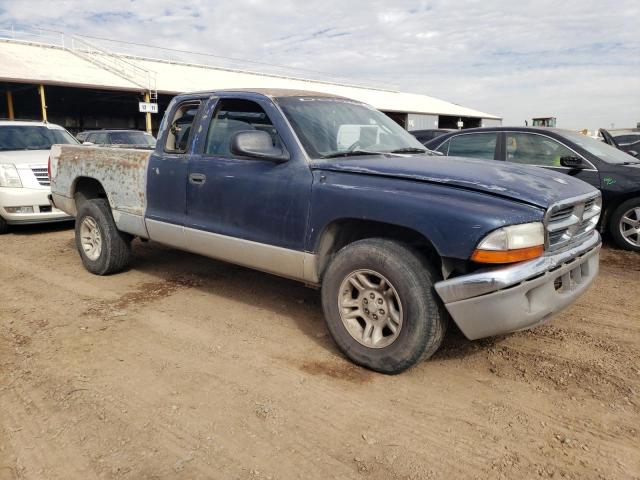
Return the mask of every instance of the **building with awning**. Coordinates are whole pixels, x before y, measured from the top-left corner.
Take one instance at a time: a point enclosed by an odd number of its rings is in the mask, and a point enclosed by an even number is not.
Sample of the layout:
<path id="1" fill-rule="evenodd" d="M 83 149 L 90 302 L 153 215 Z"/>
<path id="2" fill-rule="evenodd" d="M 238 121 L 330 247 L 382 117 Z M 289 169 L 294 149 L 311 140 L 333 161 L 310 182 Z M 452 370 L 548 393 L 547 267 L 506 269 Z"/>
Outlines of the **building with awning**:
<path id="1" fill-rule="evenodd" d="M 163 112 L 173 96 L 181 92 L 241 88 L 279 88 L 315 91 L 339 95 L 367 103 L 384 112 L 408 130 L 436 128 L 456 128 L 461 121 L 464 128 L 501 125 L 500 117 L 425 95 L 401 92 L 393 89 L 363 86 L 346 82 L 304 78 L 297 75 L 210 65 L 204 62 L 172 59 L 170 55 L 162 55 L 162 49 L 155 49 L 153 58 L 136 54 L 136 44 L 119 43 L 117 51 L 78 36 L 60 33 L 30 34 L 12 31 L 0 31 L 0 118 L 47 120 L 61 125 L 73 132 L 89 129 L 110 128 L 129 128 L 157 130 Z M 140 113 L 139 102 L 158 103 L 158 113 Z"/>

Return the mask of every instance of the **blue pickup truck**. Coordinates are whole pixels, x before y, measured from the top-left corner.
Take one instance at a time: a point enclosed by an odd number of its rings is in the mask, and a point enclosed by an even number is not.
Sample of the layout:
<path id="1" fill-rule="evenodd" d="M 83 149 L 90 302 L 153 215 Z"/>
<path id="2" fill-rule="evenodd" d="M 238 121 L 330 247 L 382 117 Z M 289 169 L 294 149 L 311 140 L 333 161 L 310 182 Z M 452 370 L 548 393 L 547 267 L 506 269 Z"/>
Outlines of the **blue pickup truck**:
<path id="1" fill-rule="evenodd" d="M 541 169 L 473 159 L 452 160 L 430 155 L 416 139 L 381 112 L 359 102 L 322 93 L 280 90 L 238 90 L 194 93 L 177 96 L 164 114 L 155 151 L 60 145 L 52 148 L 50 160 L 52 199 L 56 207 L 76 217 L 76 244 L 84 266 L 92 273 L 104 276 L 127 268 L 133 237 L 148 239 L 180 249 L 287 277 L 321 288 L 322 305 L 329 331 L 341 351 L 355 363 L 385 373 L 397 373 L 432 355 L 441 345 L 450 317 L 470 340 L 537 326 L 576 300 L 597 276 L 601 241 L 596 228 L 601 208 L 600 192 L 584 182 Z"/>

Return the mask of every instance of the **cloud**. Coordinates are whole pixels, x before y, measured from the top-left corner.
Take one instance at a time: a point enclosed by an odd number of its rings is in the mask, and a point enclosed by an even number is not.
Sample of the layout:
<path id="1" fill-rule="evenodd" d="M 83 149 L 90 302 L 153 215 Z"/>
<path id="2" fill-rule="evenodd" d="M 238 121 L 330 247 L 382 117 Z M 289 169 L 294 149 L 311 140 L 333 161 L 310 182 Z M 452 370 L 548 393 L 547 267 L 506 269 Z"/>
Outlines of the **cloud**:
<path id="1" fill-rule="evenodd" d="M 610 6 L 594 0 L 560 2 L 545 0 L 530 2 L 460 0 L 456 2 L 435 1 L 325 0 L 294 1 L 240 0 L 229 2 L 198 0 L 180 4 L 166 0 L 90 0 L 80 1 L 0 0 L 0 25 L 14 24 L 22 27 L 37 26 L 76 33 L 248 59 L 304 69 L 299 75 L 321 76 L 310 71 L 322 71 L 325 78 L 339 76 L 360 83 L 395 87 L 401 90 L 427 94 L 505 117 L 505 124 L 520 124 L 534 116 L 555 115 L 561 126 L 575 128 L 609 126 L 634 126 L 640 119 L 640 41 L 638 26 L 640 6 L 636 0 L 621 0 Z M 269 69 L 265 65 L 241 64 L 254 70 Z M 220 59 L 208 60 L 226 66 L 238 63 Z"/>

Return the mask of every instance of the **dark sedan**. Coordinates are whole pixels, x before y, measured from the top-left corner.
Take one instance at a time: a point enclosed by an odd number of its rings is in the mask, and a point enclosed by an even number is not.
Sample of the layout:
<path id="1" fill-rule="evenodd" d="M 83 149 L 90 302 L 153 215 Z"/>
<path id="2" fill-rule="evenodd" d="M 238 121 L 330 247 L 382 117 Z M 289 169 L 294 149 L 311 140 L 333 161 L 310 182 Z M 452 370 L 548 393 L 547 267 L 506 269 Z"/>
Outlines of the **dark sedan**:
<path id="1" fill-rule="evenodd" d="M 76 137 L 85 145 L 114 146 L 127 146 L 152 149 L 155 148 L 156 140 L 150 133 L 137 130 L 97 130 L 93 131 L 86 131 L 79 133 Z"/>
<path id="2" fill-rule="evenodd" d="M 429 141 L 437 137 L 447 133 L 456 131 L 452 129 L 447 129 L 441 128 L 443 129 L 433 129 L 413 130 L 409 132 L 419 141 L 424 144 Z"/>
<path id="3" fill-rule="evenodd" d="M 492 127 L 456 131 L 443 135 L 425 143 L 426 147 L 446 155 L 504 161 L 538 166 L 564 173 L 589 183 L 602 191 L 603 199 L 603 214 L 601 218 L 601 230 L 609 232 L 616 244 L 624 249 L 640 251 L 640 161 L 625 153 L 602 142 L 575 132 L 552 128 L 518 127 Z"/>
<path id="4" fill-rule="evenodd" d="M 605 143 L 621 150 L 636 158 L 640 158 L 640 132 L 633 132 L 619 133 L 614 135 L 604 129 L 600 129 L 599 132 Z"/>

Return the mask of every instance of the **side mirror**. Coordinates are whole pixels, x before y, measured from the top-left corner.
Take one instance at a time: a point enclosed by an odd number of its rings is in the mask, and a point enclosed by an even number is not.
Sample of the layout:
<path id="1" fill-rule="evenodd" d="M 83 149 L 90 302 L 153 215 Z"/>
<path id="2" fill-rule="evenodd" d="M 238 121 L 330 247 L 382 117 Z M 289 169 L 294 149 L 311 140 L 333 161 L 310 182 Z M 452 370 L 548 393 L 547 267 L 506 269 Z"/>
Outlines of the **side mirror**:
<path id="1" fill-rule="evenodd" d="M 585 164 L 581 158 L 577 156 L 564 156 L 560 158 L 560 162 L 561 166 L 574 169 L 581 169 L 585 168 Z"/>
<path id="2" fill-rule="evenodd" d="M 638 158 L 640 158 L 639 153 L 633 150 L 631 150 L 627 151 L 627 153 L 632 156 Z"/>
<path id="3" fill-rule="evenodd" d="M 273 146 L 272 136 L 266 132 L 258 130 L 251 130 L 249 131 L 241 131 L 234 134 L 231 139 L 230 149 L 233 154 L 257 159 L 270 160 L 276 162 L 283 162 L 289 159 L 288 153 L 281 148 Z"/>
<path id="4" fill-rule="evenodd" d="M 86 146 L 94 145 L 93 143 L 88 141 L 84 141 L 83 143 L 82 141 L 82 145 L 88 145 Z"/>

